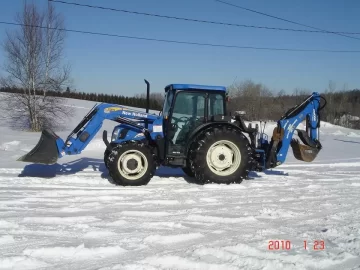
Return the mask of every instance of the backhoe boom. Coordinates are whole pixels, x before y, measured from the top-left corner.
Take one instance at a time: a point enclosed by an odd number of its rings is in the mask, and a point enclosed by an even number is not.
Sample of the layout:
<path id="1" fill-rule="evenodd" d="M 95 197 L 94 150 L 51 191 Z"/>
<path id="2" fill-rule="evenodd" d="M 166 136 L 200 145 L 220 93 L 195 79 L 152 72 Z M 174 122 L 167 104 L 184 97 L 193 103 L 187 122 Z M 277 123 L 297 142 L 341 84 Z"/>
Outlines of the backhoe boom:
<path id="1" fill-rule="evenodd" d="M 290 144 L 297 159 L 308 162 L 313 161 L 322 147 L 319 138 L 320 117 L 319 114 L 320 110 L 325 106 L 325 104 L 321 106 L 320 103 L 322 98 L 319 93 L 314 92 L 301 103 L 288 111 L 277 123 L 277 127 L 274 129 L 272 138 L 267 152 L 266 161 L 266 168 L 272 168 L 284 163 L 286 158 Z M 304 121 L 305 119 L 306 131 L 296 129 L 298 125 Z M 305 145 L 300 145 L 299 140 L 293 139 L 294 131 L 296 130 L 300 139 Z"/>

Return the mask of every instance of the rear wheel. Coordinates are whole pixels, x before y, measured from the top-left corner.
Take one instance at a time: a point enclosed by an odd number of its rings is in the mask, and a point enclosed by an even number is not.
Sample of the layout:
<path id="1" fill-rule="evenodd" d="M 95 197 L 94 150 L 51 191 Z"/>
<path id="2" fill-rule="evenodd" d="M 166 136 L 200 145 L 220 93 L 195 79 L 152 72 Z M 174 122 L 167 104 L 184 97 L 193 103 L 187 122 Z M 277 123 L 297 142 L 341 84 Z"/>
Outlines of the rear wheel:
<path id="1" fill-rule="evenodd" d="M 210 182 L 227 184 L 234 183 L 241 183 L 243 179 L 247 178 L 251 163 L 251 155 L 252 151 L 248 140 L 240 130 L 227 126 L 219 126 L 209 128 L 201 133 L 191 147 L 191 167 L 194 172 L 196 180 L 201 183 L 212 183 Z"/>
<path id="2" fill-rule="evenodd" d="M 154 174 L 156 168 L 155 164 L 154 157 L 152 150 L 149 146 L 143 143 L 137 142 L 125 142 L 127 143 L 120 144 L 113 148 L 110 154 L 108 155 L 107 164 L 109 171 L 110 176 L 116 184 L 126 186 L 133 186 L 146 185 L 150 181 Z"/>

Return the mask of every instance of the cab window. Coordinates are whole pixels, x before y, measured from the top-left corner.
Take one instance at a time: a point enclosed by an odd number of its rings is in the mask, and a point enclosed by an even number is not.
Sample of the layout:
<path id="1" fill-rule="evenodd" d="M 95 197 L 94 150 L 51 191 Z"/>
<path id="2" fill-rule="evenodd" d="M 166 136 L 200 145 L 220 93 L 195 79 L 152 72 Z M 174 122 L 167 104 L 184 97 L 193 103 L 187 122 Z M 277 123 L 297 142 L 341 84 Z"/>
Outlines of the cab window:
<path id="1" fill-rule="evenodd" d="M 224 115 L 224 96 L 220 94 L 209 94 L 208 105 L 208 113 L 209 117 L 216 115 Z"/>

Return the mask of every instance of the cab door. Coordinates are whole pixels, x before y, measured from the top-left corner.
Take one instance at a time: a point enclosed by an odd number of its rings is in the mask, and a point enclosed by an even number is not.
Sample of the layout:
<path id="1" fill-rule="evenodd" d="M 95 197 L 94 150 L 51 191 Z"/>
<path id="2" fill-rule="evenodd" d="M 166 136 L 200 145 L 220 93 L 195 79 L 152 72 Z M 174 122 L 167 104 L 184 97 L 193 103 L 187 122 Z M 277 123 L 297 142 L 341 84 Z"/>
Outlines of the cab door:
<path id="1" fill-rule="evenodd" d="M 175 96 L 175 99 L 171 115 L 168 137 L 167 150 L 167 155 L 183 155 L 188 142 L 188 138 L 192 130 L 205 122 L 205 107 L 206 93 L 202 91 L 178 91 Z"/>

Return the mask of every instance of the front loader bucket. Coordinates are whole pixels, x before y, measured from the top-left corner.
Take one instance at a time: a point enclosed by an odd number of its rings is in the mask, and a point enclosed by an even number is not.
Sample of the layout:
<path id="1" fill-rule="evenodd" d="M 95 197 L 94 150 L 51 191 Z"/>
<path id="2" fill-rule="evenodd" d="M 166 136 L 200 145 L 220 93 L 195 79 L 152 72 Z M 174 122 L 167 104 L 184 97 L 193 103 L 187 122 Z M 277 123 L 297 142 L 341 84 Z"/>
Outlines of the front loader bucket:
<path id="1" fill-rule="evenodd" d="M 299 160 L 307 162 L 312 162 L 317 156 L 321 149 L 321 148 L 309 146 L 310 145 L 305 145 L 301 144 L 298 140 L 293 139 L 291 142 L 291 146 L 293 151 L 294 157 Z"/>
<path id="2" fill-rule="evenodd" d="M 52 164 L 56 163 L 59 156 L 57 143 L 57 139 L 59 139 L 59 137 L 53 132 L 49 130 L 43 130 L 42 133 L 41 137 L 39 141 L 35 147 L 27 154 L 19 158 L 17 161 L 29 162 L 33 163 L 46 164 Z"/>

